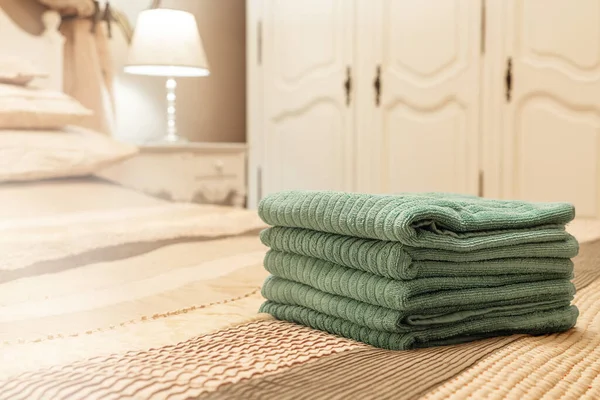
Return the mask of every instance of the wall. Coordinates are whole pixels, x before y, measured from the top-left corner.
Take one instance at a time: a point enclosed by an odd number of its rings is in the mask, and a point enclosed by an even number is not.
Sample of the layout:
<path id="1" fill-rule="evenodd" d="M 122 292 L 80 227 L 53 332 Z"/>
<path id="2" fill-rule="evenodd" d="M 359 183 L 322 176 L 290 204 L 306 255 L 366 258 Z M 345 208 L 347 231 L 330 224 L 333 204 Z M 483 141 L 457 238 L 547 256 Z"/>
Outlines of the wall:
<path id="1" fill-rule="evenodd" d="M 182 78 L 178 80 L 178 125 L 180 134 L 194 141 L 215 141 L 244 142 L 246 129 L 245 34 L 245 0 L 163 0 L 160 7 L 182 9 L 193 13 L 196 17 L 212 74 L 204 78 Z M 157 77 L 134 76 L 123 73 L 123 65 L 126 60 L 127 46 L 123 37 L 116 33 L 112 42 L 114 66 L 116 71 L 115 85 L 116 125 L 115 136 L 124 140 L 141 141 L 162 136 L 166 130 L 164 79 Z M 40 34 L 42 27 L 39 17 L 44 8 L 34 0 L 0 0 L 0 6 L 20 25 L 29 32 Z M 134 24 L 137 13 L 149 6 L 151 0 L 110 0 L 113 6 L 123 8 Z"/>
<path id="2" fill-rule="evenodd" d="M 16 22 L 23 29 L 33 34 L 41 34 L 43 27 L 40 17 L 45 8 L 40 4 L 34 0 L 0 0 L 0 6 L 12 20 Z"/>
<path id="3" fill-rule="evenodd" d="M 178 126 L 180 134 L 193 141 L 217 141 L 244 142 L 246 129 L 245 34 L 245 0 L 163 0 L 161 7 L 182 9 L 193 13 L 196 17 L 212 74 L 205 78 L 178 78 L 177 98 Z M 122 68 L 126 58 L 126 49 L 124 45 L 116 45 L 114 51 L 115 67 L 119 72 L 116 79 L 117 127 L 116 136 L 127 140 L 137 140 L 162 136 L 166 129 L 164 79 L 155 77 L 135 76 L 122 73 Z M 147 6 L 148 0 L 112 0 L 111 4 L 121 8 L 134 23 L 137 12 Z"/>

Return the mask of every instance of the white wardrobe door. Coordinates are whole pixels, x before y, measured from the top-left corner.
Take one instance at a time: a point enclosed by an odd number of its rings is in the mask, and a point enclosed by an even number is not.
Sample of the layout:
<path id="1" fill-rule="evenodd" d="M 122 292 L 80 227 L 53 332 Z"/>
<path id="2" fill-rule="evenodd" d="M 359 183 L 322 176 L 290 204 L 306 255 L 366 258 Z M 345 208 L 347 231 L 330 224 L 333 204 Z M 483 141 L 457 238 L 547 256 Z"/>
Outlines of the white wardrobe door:
<path id="1" fill-rule="evenodd" d="M 374 103 L 375 117 L 369 132 L 359 133 L 369 137 L 370 161 L 366 167 L 374 182 L 371 189 L 386 192 L 427 191 L 442 191 L 478 194 L 479 93 L 481 30 L 481 2 L 477 0 L 372 0 L 370 4 L 377 20 L 374 25 L 377 32 L 374 42 L 376 50 L 375 59 L 379 61 L 381 93 L 378 105 Z M 377 67 L 373 64 L 370 85 L 374 82 Z"/>
<path id="2" fill-rule="evenodd" d="M 263 43 L 264 120 L 263 190 L 264 194 L 286 189 L 308 189 L 351 190 L 353 177 L 352 149 L 353 145 L 352 98 L 347 99 L 345 83 L 351 74 L 352 40 L 353 1 L 345 0 L 264 0 Z"/>
<path id="3" fill-rule="evenodd" d="M 506 56 L 512 58 L 510 102 L 505 102 L 503 130 L 503 187 L 504 197 L 525 199 L 535 201 L 570 201 L 576 205 L 578 216 L 600 217 L 600 0 L 580 0 L 573 2 L 558 0 L 512 0 L 506 4 Z"/>

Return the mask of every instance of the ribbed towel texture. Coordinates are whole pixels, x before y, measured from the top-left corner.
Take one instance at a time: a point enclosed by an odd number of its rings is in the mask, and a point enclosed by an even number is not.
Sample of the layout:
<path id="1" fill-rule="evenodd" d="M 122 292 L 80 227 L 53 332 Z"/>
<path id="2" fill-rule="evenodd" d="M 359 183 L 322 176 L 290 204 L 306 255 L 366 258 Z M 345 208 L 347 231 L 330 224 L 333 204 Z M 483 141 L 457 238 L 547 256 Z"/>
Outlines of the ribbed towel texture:
<path id="1" fill-rule="evenodd" d="M 442 276 L 463 276 L 550 273 L 562 273 L 572 271 L 573 265 L 570 258 L 578 254 L 578 243 L 570 234 L 563 240 L 544 243 L 528 243 L 468 252 L 458 252 L 410 247 L 398 242 L 367 239 L 296 228 L 272 227 L 261 232 L 261 239 L 264 244 L 274 250 L 313 257 L 394 279 L 409 279 Z"/>
<path id="2" fill-rule="evenodd" d="M 398 333 L 375 330 L 346 320 L 333 317 L 307 308 L 281 304 L 268 301 L 261 306 L 261 312 L 268 313 L 279 319 L 297 323 L 359 341 L 378 347 L 393 350 L 403 350 L 441 345 L 457 344 L 489 337 L 522 333 L 536 335 L 565 331 L 573 327 L 578 315 L 578 309 L 573 306 L 558 309 L 508 317 L 495 317 L 466 322 L 442 327 L 403 333 Z"/>
<path id="3" fill-rule="evenodd" d="M 575 325 L 578 310 L 570 304 L 576 290 L 571 282 L 573 270 L 571 258 L 577 254 L 578 242 L 565 231 L 564 225 L 574 217 L 574 208 L 571 204 L 489 200 L 476 197 L 437 193 L 393 195 L 372 195 L 335 192 L 291 191 L 269 195 L 259 204 L 259 214 L 263 220 L 274 226 L 260 233 L 262 242 L 271 248 L 264 259 L 264 267 L 272 274 L 263 285 L 262 294 L 268 300 L 260 309 L 276 317 L 385 348 L 398 350 L 456 343 L 497 335 L 517 333 L 541 334 L 566 330 Z"/>

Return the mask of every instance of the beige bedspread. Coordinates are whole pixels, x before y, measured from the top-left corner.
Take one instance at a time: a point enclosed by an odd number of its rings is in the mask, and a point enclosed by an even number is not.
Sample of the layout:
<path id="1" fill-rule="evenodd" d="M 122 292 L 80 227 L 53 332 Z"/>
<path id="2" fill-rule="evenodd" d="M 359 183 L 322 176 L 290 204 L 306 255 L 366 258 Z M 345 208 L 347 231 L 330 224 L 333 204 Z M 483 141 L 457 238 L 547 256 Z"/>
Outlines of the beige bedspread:
<path id="1" fill-rule="evenodd" d="M 94 178 L 70 178 L 32 182 L 0 183 L 0 221 L 12 220 L 26 218 L 45 217 L 76 213 L 113 210 L 128 208 L 138 208 L 168 204 L 168 202 L 122 187 Z"/>
<path id="2" fill-rule="evenodd" d="M 254 212 L 228 208 L 179 205 L 151 201 L 143 205 L 132 203 L 127 207 L 81 209 L 57 218 L 49 212 L 36 218 L 23 217 L 3 220 L 0 227 L 0 248 L 4 255 L 18 253 L 0 266 L 0 399 L 192 398 L 209 399 L 465 399 L 553 399 L 600 398 L 600 242 L 599 223 L 574 223 L 574 233 L 586 240 L 576 261 L 576 299 L 581 315 L 576 328 L 565 333 L 536 337 L 522 335 L 489 339 L 460 345 L 400 352 L 386 351 L 255 313 L 262 300 L 259 289 L 266 274 L 261 263 L 265 250 L 254 232 L 262 227 Z M 27 253 L 25 243 L 38 250 Z"/>
<path id="3" fill-rule="evenodd" d="M 95 179 L 70 179 L 0 186 L 0 355 L 0 377 L 7 377 L 23 371 L 99 355 L 164 345 L 227 325 L 254 313 L 260 302 L 258 289 L 266 274 L 259 268 L 265 251 L 256 234 L 264 225 L 253 211 L 227 207 L 169 203 Z M 209 317 L 188 320 L 186 313 L 207 308 L 211 309 Z"/>

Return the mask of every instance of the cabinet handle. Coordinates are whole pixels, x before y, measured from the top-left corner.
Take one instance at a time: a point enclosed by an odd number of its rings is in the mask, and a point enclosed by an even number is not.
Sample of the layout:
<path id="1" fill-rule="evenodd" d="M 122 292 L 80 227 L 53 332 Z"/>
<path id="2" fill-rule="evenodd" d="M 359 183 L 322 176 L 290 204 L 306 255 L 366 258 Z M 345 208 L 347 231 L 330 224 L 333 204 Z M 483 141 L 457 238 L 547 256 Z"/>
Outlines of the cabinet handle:
<path id="1" fill-rule="evenodd" d="M 346 72 L 346 78 L 344 82 L 344 86 L 346 98 L 346 104 L 349 108 L 351 101 L 352 79 L 351 72 L 351 67 L 347 65 Z"/>
<path id="2" fill-rule="evenodd" d="M 507 60 L 506 74 L 505 77 L 506 97 L 506 101 L 509 102 L 511 101 L 512 89 L 513 84 L 512 67 L 512 58 L 509 57 Z"/>
<path id="3" fill-rule="evenodd" d="M 375 103 L 376 107 L 380 107 L 381 89 L 381 66 L 377 64 L 375 78 L 373 83 L 375 94 Z"/>
<path id="4" fill-rule="evenodd" d="M 263 186 L 262 171 L 262 167 L 259 166 L 257 169 L 257 202 L 259 202 L 263 197 Z"/>
<path id="5" fill-rule="evenodd" d="M 223 171 L 224 166 L 224 162 L 222 160 L 218 160 L 214 162 L 214 167 L 217 171 L 218 173 L 222 173 Z"/>

